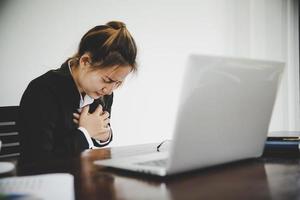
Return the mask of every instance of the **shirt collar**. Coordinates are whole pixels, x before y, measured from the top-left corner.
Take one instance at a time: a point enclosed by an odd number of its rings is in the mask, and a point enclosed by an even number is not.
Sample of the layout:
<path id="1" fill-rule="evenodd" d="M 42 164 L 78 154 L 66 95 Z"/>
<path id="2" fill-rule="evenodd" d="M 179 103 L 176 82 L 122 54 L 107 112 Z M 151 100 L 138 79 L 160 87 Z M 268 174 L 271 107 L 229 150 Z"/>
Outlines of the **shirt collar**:
<path id="1" fill-rule="evenodd" d="M 81 108 L 87 105 L 89 105 L 93 103 L 94 101 L 94 99 L 88 95 L 85 95 L 83 98 L 82 95 L 80 95 L 80 101 L 79 108 Z"/>
<path id="2" fill-rule="evenodd" d="M 88 95 L 84 95 L 84 98 L 80 92 L 79 91 L 80 96 L 79 109 L 83 108 L 84 106 L 92 104 L 94 101 L 94 99 Z M 70 66 L 70 62 L 69 62 L 70 60 L 67 62 L 70 73 L 72 76 L 72 71 Z"/>

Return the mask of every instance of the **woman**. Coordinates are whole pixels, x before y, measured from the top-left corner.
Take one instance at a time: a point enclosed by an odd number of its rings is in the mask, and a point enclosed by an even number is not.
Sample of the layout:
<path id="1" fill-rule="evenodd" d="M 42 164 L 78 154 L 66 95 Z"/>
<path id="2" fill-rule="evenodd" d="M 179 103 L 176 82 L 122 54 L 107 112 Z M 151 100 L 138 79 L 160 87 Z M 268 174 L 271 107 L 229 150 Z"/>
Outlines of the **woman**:
<path id="1" fill-rule="evenodd" d="M 57 70 L 51 70 L 30 82 L 22 97 L 20 104 L 20 109 L 19 124 L 21 144 L 21 161 L 26 162 L 31 162 L 46 159 L 66 157 L 75 155 L 86 149 L 97 147 L 103 147 L 112 141 L 112 133 L 109 122 L 113 97 L 113 91 L 121 85 L 129 73 L 136 71 L 136 59 L 137 49 L 134 40 L 123 22 L 112 21 L 105 25 L 97 26 L 88 31 L 82 38 L 80 42 L 78 51 L 74 56 L 70 58 Z"/>

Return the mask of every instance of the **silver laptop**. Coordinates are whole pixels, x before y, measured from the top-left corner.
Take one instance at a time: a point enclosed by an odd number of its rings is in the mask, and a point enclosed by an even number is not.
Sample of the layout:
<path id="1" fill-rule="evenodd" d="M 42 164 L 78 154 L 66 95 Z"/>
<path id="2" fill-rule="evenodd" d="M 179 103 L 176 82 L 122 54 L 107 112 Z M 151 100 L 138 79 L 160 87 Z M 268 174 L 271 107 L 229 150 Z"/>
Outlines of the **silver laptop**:
<path id="1" fill-rule="evenodd" d="M 176 118 L 176 123 L 172 142 L 169 151 L 160 152 L 136 156 L 121 158 L 102 160 L 98 160 L 93 163 L 104 166 L 161 176 L 169 175 L 245 159 L 258 157 L 262 155 L 278 87 L 280 82 L 284 67 L 284 63 L 278 62 L 247 59 L 219 57 L 215 56 L 191 55 L 188 60 L 182 86 L 179 105 Z"/>

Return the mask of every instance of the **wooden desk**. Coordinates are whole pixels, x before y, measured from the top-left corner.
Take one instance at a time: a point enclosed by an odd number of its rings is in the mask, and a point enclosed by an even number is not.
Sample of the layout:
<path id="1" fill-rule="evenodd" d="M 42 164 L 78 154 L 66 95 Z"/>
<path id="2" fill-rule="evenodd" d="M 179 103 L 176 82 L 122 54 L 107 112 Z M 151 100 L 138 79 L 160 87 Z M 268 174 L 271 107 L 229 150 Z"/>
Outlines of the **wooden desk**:
<path id="1" fill-rule="evenodd" d="M 262 158 L 233 163 L 183 174 L 167 179 L 161 179 L 145 176 L 140 176 L 131 173 L 105 169 L 93 165 L 93 161 L 97 159 L 113 158 L 119 157 L 154 152 L 157 144 L 148 144 L 133 146 L 108 148 L 96 150 L 90 150 L 83 152 L 80 157 L 68 160 L 58 160 L 54 162 L 45 162 L 29 166 L 19 166 L 17 170 L 17 175 L 25 175 L 58 172 L 67 172 L 73 174 L 75 178 L 75 192 L 76 199 L 84 200 L 103 199 L 107 200 L 112 199 L 152 199 L 156 200 L 160 199 L 175 200 L 182 199 L 186 200 L 191 199 L 283 199 L 300 199 L 300 176 L 299 154 L 278 154 L 266 153 Z"/>

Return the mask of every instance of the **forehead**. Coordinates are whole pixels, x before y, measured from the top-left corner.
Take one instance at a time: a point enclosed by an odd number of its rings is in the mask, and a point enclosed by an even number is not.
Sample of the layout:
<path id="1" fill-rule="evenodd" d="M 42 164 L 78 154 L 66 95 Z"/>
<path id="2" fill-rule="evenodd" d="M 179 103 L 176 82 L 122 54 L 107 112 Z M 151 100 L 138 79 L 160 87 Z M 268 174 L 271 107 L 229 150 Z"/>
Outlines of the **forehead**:
<path id="1" fill-rule="evenodd" d="M 108 77 L 114 80 L 118 80 L 120 81 L 126 78 L 127 75 L 131 72 L 132 68 L 129 66 L 113 66 L 115 67 L 110 67 L 97 70 L 99 74 L 100 72 L 103 77 L 103 75 Z"/>

